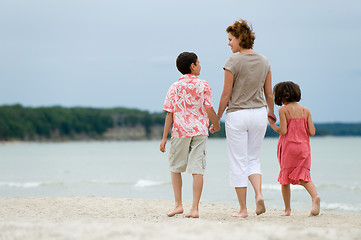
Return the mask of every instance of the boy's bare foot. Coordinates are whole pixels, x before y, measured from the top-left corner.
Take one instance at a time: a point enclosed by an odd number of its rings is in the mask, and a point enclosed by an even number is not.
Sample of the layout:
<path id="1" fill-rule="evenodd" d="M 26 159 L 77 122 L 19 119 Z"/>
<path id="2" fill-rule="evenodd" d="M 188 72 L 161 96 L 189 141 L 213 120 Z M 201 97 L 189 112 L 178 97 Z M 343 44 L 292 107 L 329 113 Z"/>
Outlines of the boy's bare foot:
<path id="1" fill-rule="evenodd" d="M 284 214 L 279 215 L 281 216 L 290 216 L 291 214 L 291 209 L 289 210 L 285 210 Z"/>
<path id="2" fill-rule="evenodd" d="M 177 214 L 182 214 L 183 212 L 183 207 L 176 207 L 175 209 L 171 211 L 166 213 L 168 217 L 171 217 Z"/>
<path id="3" fill-rule="evenodd" d="M 310 214 L 311 216 L 315 216 L 319 215 L 320 211 L 320 198 L 321 197 L 317 196 L 312 200 L 312 208 Z"/>
<path id="4" fill-rule="evenodd" d="M 199 218 L 199 212 L 200 211 L 196 210 L 191 209 L 190 213 L 186 214 L 185 217 L 190 218 Z"/>
<path id="5" fill-rule="evenodd" d="M 266 212 L 266 210 L 265 206 L 264 201 L 263 199 L 260 199 L 256 201 L 256 214 L 259 215 Z"/>
<path id="6" fill-rule="evenodd" d="M 240 212 L 232 214 L 231 216 L 234 217 L 247 218 L 248 216 L 248 215 L 247 211 L 242 211 L 244 212 Z"/>

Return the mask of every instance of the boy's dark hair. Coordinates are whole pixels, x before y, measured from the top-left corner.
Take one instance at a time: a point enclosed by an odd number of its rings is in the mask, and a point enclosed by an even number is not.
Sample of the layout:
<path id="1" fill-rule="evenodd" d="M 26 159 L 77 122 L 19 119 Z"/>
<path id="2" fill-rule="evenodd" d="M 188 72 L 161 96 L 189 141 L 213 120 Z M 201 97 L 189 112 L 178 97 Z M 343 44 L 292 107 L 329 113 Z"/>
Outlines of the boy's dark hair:
<path id="1" fill-rule="evenodd" d="M 235 37 L 240 39 L 240 44 L 239 42 L 240 47 L 244 48 L 245 49 L 252 49 L 254 44 L 255 38 L 255 34 L 253 31 L 252 25 L 248 25 L 247 21 L 242 19 L 238 21 L 234 22 L 234 24 L 230 26 L 228 26 L 226 30 L 228 34 L 229 33 L 230 33 Z"/>
<path id="2" fill-rule="evenodd" d="M 188 74 L 191 73 L 191 68 L 190 68 L 192 63 L 196 64 L 198 59 L 197 55 L 195 53 L 189 52 L 183 52 L 177 57 L 176 62 L 177 69 L 184 75 L 184 74 Z"/>
<path id="3" fill-rule="evenodd" d="M 281 82 L 275 85 L 273 89 L 275 105 L 282 106 L 282 102 L 288 102 L 286 103 L 295 102 L 299 102 L 301 99 L 301 91 L 299 85 L 291 81 L 287 81 L 285 82 Z"/>

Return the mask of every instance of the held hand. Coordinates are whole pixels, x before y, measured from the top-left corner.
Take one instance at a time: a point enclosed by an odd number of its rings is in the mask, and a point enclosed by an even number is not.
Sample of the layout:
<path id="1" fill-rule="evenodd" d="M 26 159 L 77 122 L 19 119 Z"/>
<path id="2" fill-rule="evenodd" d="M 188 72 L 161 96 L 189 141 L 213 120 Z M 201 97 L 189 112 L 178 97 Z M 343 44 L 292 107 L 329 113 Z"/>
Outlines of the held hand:
<path id="1" fill-rule="evenodd" d="M 215 132 L 214 125 L 212 124 L 209 129 L 210 133 L 214 133 Z"/>
<path id="2" fill-rule="evenodd" d="M 213 124 L 212 124 L 209 129 L 210 134 L 211 133 L 214 133 L 215 132 Z"/>
<path id="3" fill-rule="evenodd" d="M 218 119 L 218 123 L 216 128 L 214 125 L 215 124 L 212 124 L 209 130 L 212 134 L 215 132 L 219 131 L 220 129 L 220 119 L 222 119 L 218 116 L 217 115 Z"/>
<path id="4" fill-rule="evenodd" d="M 272 117 L 268 117 L 268 121 L 270 125 L 277 123 L 276 122 Z"/>
<path id="5" fill-rule="evenodd" d="M 269 117 L 268 118 L 269 123 L 271 126 L 275 124 L 276 122 L 273 118 Z"/>
<path id="6" fill-rule="evenodd" d="M 215 132 L 219 131 L 220 129 L 220 125 L 217 126 L 219 127 L 216 127 L 212 124 L 209 130 L 212 134 Z"/>
<path id="7" fill-rule="evenodd" d="M 268 117 L 268 119 L 270 126 L 275 125 L 276 121 L 274 118 L 270 117 Z"/>
<path id="8" fill-rule="evenodd" d="M 270 124 L 274 124 L 277 120 L 277 118 L 273 112 L 268 112 L 268 122 L 269 120 Z"/>

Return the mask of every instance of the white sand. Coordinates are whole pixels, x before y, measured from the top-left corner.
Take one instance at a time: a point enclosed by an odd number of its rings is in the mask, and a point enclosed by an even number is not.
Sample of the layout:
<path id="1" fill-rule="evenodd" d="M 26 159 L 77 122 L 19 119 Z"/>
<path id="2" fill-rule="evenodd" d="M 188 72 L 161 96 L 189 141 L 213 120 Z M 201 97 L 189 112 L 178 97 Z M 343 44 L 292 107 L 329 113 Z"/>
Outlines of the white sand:
<path id="1" fill-rule="evenodd" d="M 88 240 L 97 239 L 119 239 L 123 240 L 130 239 L 170 239 L 174 240 L 195 239 L 260 239 L 268 239 L 272 240 L 283 239 L 305 240 L 322 239 L 330 240 L 335 239 L 349 240 L 354 239 L 361 239 L 361 214 L 327 212 L 321 210 L 321 214 L 316 217 L 308 217 L 309 211 L 303 210 L 293 211 L 291 217 L 281 217 L 282 210 L 272 210 L 268 209 L 266 213 L 259 216 L 254 215 L 253 210 L 249 209 L 249 217 L 245 219 L 234 218 L 229 215 L 238 210 L 234 207 L 211 204 L 200 204 L 200 219 L 189 219 L 181 215 L 169 218 L 164 213 L 173 207 L 173 202 L 169 201 L 136 199 L 125 199 L 105 197 L 21 197 L 17 198 L 0 198 L 0 240 L 21 239 L 31 240 L 52 239 L 84 239 Z M 190 203 L 185 203 L 185 210 L 190 208 Z"/>

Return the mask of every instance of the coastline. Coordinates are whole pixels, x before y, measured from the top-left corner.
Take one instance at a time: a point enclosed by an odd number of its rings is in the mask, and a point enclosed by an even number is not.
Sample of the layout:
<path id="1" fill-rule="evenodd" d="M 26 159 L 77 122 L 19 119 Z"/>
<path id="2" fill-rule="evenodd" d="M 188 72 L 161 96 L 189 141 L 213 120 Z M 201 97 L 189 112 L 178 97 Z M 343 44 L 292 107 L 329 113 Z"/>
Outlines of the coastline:
<path id="1" fill-rule="evenodd" d="M 184 214 L 169 218 L 164 213 L 173 207 L 173 201 L 162 200 L 104 197 L 91 196 L 87 197 L 72 196 L 70 197 L 18 197 L 0 198 L 0 239 L 149 239 L 238 239 L 242 238 L 259 239 L 288 239 L 292 237 L 311 239 L 359 239 L 361 235 L 361 214 L 321 211 L 320 215 L 315 217 L 309 217 L 309 210 L 294 210 L 291 217 L 281 217 L 282 209 L 267 209 L 266 213 L 259 216 L 254 215 L 254 209 L 249 208 L 249 218 L 243 219 L 230 217 L 231 213 L 237 211 L 236 207 L 207 203 L 200 203 L 200 219 L 185 219 Z M 191 203 L 187 202 L 184 206 L 186 212 L 190 209 Z"/>

